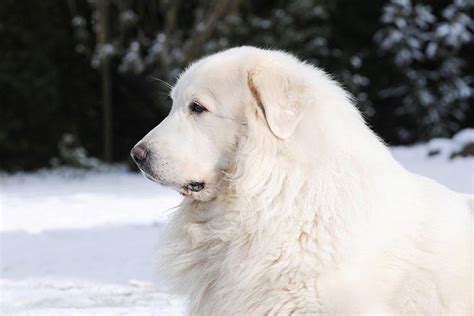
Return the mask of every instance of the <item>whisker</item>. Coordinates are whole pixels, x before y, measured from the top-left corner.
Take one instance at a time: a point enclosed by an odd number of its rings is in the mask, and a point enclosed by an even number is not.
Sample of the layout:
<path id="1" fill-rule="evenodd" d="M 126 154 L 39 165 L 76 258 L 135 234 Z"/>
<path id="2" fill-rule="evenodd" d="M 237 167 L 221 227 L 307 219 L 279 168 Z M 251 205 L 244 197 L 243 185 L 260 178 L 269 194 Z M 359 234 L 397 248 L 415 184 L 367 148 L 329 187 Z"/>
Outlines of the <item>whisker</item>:
<path id="1" fill-rule="evenodd" d="M 157 77 L 152 76 L 151 79 L 159 82 L 162 83 L 171 90 L 174 87 L 171 84 Z"/>
<path id="2" fill-rule="evenodd" d="M 177 209 L 178 208 L 188 205 L 190 203 L 186 203 L 185 200 L 182 200 L 181 203 L 180 203 L 177 205 L 173 207 L 171 207 L 165 210 L 165 212 L 169 212 Z"/>

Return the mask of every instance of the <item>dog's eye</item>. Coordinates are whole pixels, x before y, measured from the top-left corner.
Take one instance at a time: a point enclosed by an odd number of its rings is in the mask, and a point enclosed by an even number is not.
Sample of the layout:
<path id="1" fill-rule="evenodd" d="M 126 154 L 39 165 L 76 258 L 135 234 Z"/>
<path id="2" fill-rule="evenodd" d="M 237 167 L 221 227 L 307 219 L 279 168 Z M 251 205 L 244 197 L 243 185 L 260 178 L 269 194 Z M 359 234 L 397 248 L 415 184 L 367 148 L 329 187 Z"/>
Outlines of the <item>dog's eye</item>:
<path id="1" fill-rule="evenodd" d="M 196 102 L 192 102 L 190 105 L 190 110 L 193 112 L 197 113 L 201 113 L 207 111 L 207 109 L 198 103 Z"/>

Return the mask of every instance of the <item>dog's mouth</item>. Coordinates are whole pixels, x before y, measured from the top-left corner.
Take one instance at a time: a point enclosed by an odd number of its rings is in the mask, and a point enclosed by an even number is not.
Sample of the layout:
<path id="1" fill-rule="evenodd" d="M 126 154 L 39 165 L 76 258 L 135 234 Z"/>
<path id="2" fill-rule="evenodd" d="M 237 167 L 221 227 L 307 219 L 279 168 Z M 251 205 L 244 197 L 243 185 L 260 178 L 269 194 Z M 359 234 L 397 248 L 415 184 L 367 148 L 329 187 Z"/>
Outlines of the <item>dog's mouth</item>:
<path id="1" fill-rule="evenodd" d="M 186 192 L 192 192 L 196 193 L 201 191 L 205 188 L 205 184 L 204 182 L 192 181 L 182 186 L 183 191 Z"/>
<path id="2" fill-rule="evenodd" d="M 184 195 L 191 195 L 192 193 L 196 193 L 200 192 L 205 189 L 206 186 L 204 181 L 191 181 L 182 186 L 177 190 Z M 160 179 L 150 175 L 147 173 L 142 171 L 142 174 L 148 179 L 156 183 L 158 183 L 164 186 L 175 187 L 177 187 L 176 186 L 170 183 L 168 183 Z"/>
<path id="3" fill-rule="evenodd" d="M 183 185 L 179 185 L 175 183 L 168 182 L 161 179 L 142 170 L 140 170 L 143 175 L 149 180 L 151 181 L 167 187 L 173 188 L 177 191 L 184 196 L 193 196 L 199 198 L 202 192 L 204 192 L 207 187 L 205 181 L 190 181 Z"/>

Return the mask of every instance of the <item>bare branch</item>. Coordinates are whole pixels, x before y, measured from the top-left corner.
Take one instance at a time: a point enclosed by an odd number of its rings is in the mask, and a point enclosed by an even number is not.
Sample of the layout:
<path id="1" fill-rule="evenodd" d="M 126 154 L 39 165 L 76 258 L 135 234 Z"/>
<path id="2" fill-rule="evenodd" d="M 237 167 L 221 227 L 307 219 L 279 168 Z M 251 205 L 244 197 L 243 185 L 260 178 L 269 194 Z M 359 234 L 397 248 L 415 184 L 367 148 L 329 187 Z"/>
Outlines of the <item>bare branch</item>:
<path id="1" fill-rule="evenodd" d="M 184 61 L 184 65 L 188 64 L 192 60 L 196 53 L 204 43 L 212 34 L 221 18 L 235 11 L 238 6 L 240 2 L 239 0 L 218 0 L 213 10 L 209 15 L 208 21 L 204 28 L 195 36 L 191 40 L 188 44 L 185 53 Z M 197 21 L 196 26 L 202 23 L 202 21 Z"/>

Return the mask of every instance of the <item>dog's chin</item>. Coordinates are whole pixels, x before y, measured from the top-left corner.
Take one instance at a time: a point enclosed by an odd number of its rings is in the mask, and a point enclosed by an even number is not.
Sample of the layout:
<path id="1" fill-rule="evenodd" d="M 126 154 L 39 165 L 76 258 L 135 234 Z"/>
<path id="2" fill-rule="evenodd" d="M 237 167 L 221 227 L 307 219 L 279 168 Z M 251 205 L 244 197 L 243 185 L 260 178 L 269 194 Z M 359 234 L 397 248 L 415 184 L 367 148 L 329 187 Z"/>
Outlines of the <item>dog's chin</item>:
<path id="1" fill-rule="evenodd" d="M 179 193 L 185 197 L 204 202 L 209 201 L 215 199 L 217 195 L 217 191 L 214 186 L 210 185 L 206 183 L 206 186 L 201 190 L 197 192 L 193 191 L 190 189 L 185 185 L 181 186 L 178 190 Z"/>
<path id="2" fill-rule="evenodd" d="M 151 181 L 160 185 L 174 189 L 179 191 L 180 186 L 174 183 L 167 181 L 164 180 L 154 175 L 144 171 L 140 169 L 141 172 L 144 177 Z"/>
<path id="3" fill-rule="evenodd" d="M 164 180 L 154 175 L 152 175 L 142 170 L 140 170 L 144 177 L 151 181 L 166 187 L 172 188 L 178 192 L 182 195 L 189 198 L 203 202 L 213 200 L 217 195 L 216 186 L 210 183 L 204 182 L 204 186 L 201 190 L 197 191 L 193 191 L 189 184 L 189 183 L 184 184 L 180 184 L 173 182 Z"/>
<path id="4" fill-rule="evenodd" d="M 144 177 L 151 181 L 159 184 L 165 186 L 170 186 L 170 185 L 166 183 L 157 177 L 154 176 L 140 169 L 140 171 Z"/>

